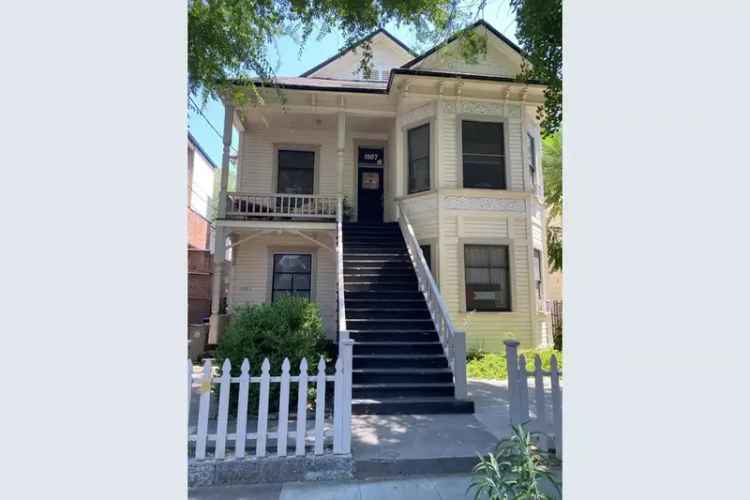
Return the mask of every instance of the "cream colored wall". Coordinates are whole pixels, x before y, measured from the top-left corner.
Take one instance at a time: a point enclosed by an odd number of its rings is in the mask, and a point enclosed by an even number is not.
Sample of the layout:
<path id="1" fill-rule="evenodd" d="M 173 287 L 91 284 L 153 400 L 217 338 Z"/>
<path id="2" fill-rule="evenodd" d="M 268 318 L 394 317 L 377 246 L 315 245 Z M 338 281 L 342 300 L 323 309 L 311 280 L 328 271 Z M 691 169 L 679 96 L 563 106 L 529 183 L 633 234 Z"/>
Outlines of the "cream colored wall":
<path id="1" fill-rule="evenodd" d="M 394 67 L 398 67 L 404 64 L 414 57 L 386 36 L 381 33 L 372 38 L 371 43 L 373 55 L 372 62 L 373 69 L 384 69 L 389 70 Z M 355 52 L 350 50 L 346 54 L 315 72 L 308 76 L 312 78 L 316 77 L 346 79 L 350 80 L 362 78 L 357 72 L 362 55 L 361 51 Z M 387 72 L 384 79 L 387 80 Z M 372 79 L 379 79 L 374 76 Z"/>
<path id="2" fill-rule="evenodd" d="M 209 218 L 214 188 L 214 170 L 207 160 L 202 155 L 202 154 L 191 147 L 193 156 L 192 165 L 192 182 L 190 187 L 189 200 L 190 208 L 205 218 Z"/>
<path id="3" fill-rule="evenodd" d="M 523 114 L 520 104 L 465 99 L 437 98 L 432 101 L 414 100 L 402 104 L 397 119 L 403 129 L 428 119 L 436 129 L 432 137 L 436 143 L 432 152 L 437 164 L 433 172 L 432 189 L 426 193 L 401 196 L 419 241 L 437 239 L 436 265 L 440 290 L 457 328 L 466 330 L 468 347 L 500 352 L 504 349 L 502 341 L 507 338 L 519 340 L 524 348 L 552 342 L 547 333 L 546 315 L 542 312 L 543 301 L 537 301 L 532 272 L 532 248 L 539 248 L 544 253 L 544 214 L 536 195 L 530 192 L 527 170 L 526 130 L 538 136 L 538 128 L 528 113 Z M 473 119 L 478 117 L 505 122 L 508 191 L 465 189 L 459 187 L 460 150 L 458 128 L 462 118 Z M 513 307 L 511 312 L 465 312 L 462 246 L 468 243 L 509 244 L 511 248 L 511 290 Z M 402 138 L 401 153 L 396 166 L 399 176 L 405 176 L 404 143 Z M 403 183 L 401 193 L 406 189 Z"/>
<path id="4" fill-rule="evenodd" d="M 317 161 L 317 194 L 337 195 L 337 161 L 337 133 L 335 129 L 324 129 L 320 130 L 308 129 L 274 128 L 254 127 L 241 134 L 241 149 L 242 154 L 237 183 L 239 192 L 252 193 L 274 193 L 275 171 L 274 144 L 299 145 L 319 147 L 319 157 Z M 344 157 L 344 194 L 353 203 L 354 175 L 354 155 L 351 136 L 347 134 L 346 147 Z"/>
<path id="5" fill-rule="evenodd" d="M 234 248 L 234 259 L 232 265 L 228 301 L 229 307 L 244 304 L 260 304 L 269 302 L 272 283 L 272 251 L 312 253 L 314 262 L 313 278 L 314 286 L 312 299 L 319 304 L 326 331 L 326 336 L 330 339 L 335 339 L 336 327 L 336 309 L 337 305 L 336 290 L 336 259 L 335 254 L 297 236 L 284 234 L 255 238 Z M 319 240 L 330 247 L 332 244 L 330 238 L 318 236 Z M 243 238 L 241 234 L 235 240 Z"/>

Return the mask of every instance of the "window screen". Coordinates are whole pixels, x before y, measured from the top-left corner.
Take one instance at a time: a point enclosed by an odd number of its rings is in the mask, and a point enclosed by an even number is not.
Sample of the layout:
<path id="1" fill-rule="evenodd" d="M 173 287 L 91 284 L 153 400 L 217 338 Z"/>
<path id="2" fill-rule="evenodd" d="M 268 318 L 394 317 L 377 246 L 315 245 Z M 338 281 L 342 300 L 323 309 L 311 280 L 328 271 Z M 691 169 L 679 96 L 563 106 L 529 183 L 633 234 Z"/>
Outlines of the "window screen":
<path id="1" fill-rule="evenodd" d="M 311 295 L 311 254 L 275 254 L 273 265 L 273 278 L 272 301 L 281 296 L 295 296 L 304 297 L 309 299 Z"/>
<path id="2" fill-rule="evenodd" d="M 309 151 L 278 150 L 278 193 L 306 194 L 313 194 L 314 190 L 314 172 L 315 152 Z"/>
<path id="3" fill-rule="evenodd" d="M 464 251 L 466 306 L 467 311 L 475 310 L 480 311 L 511 311 L 510 275 L 507 245 L 465 245 Z"/>
<path id="4" fill-rule="evenodd" d="M 430 190 L 430 137 L 429 123 L 408 131 L 408 193 L 413 193 Z"/>
<path id="5" fill-rule="evenodd" d="M 462 121 L 463 186 L 469 188 L 506 189 L 503 127 L 502 123 L 470 121 Z"/>
<path id="6" fill-rule="evenodd" d="M 533 249 L 533 265 L 534 275 L 537 297 L 540 301 L 543 299 L 542 278 L 542 264 L 541 251 L 537 249 Z"/>

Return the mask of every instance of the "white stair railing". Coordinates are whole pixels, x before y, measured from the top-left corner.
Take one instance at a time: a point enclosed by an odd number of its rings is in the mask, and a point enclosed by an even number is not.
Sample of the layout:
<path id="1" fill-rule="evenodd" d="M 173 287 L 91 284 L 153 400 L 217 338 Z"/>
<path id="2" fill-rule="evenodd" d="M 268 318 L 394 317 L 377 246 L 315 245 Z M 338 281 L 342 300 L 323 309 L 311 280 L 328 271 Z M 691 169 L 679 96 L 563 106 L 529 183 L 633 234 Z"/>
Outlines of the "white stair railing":
<path id="1" fill-rule="evenodd" d="M 339 435 L 339 447 L 343 453 L 350 453 L 351 447 L 351 421 L 353 342 L 349 337 L 346 322 L 344 287 L 343 244 L 343 199 L 340 195 L 337 200 L 336 214 L 337 228 L 336 253 L 337 261 L 337 290 L 338 312 L 338 335 L 339 357 L 342 361 L 342 369 L 347 375 L 343 380 L 340 391 L 337 395 L 337 400 L 342 403 L 338 406 L 341 410 L 337 416 L 337 425 L 341 431 Z"/>
<path id="2" fill-rule="evenodd" d="M 423 294 L 453 375 L 455 392 L 454 393 L 456 399 L 467 399 L 465 332 L 456 330 L 450 318 L 448 310 L 431 273 L 419 244 L 403 203 L 399 202 L 399 225 L 418 279 L 419 289 Z"/>

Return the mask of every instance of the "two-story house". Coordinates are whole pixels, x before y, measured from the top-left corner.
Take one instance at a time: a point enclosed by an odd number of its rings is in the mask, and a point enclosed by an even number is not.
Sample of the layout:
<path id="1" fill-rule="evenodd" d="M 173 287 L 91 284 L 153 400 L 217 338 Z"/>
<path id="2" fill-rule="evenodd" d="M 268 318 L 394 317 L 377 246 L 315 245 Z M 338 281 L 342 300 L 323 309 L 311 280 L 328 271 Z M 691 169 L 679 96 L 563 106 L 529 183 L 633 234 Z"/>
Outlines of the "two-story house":
<path id="1" fill-rule="evenodd" d="M 233 251 L 228 306 L 269 302 L 285 294 L 309 297 L 320 305 L 328 336 L 333 340 L 349 337 L 354 341 L 353 411 L 379 413 L 472 411 L 466 396 L 465 360 L 467 345 L 501 353 L 503 338 L 516 337 L 525 348 L 552 344 L 544 308 L 543 266 L 545 261 L 540 132 L 535 110 L 543 100 L 543 84 L 517 81 L 523 59 L 521 50 L 487 23 L 481 20 L 471 27 L 487 36 L 487 52 L 471 65 L 452 54 L 455 38 L 418 56 L 382 28 L 370 35 L 373 72 L 368 80 L 358 71 L 361 54 L 352 46 L 297 77 L 278 77 L 278 84 L 286 99 L 280 103 L 273 88 L 262 88 L 265 105 L 236 108 L 226 103 L 225 137 L 234 125 L 240 132 L 239 161 L 236 192 L 226 192 L 229 145 L 225 138 L 219 219 L 217 223 L 217 258 L 230 247 Z M 215 342 L 222 328 L 222 317 L 214 306 L 210 338 Z M 222 279 L 219 267 L 213 279 Z"/>

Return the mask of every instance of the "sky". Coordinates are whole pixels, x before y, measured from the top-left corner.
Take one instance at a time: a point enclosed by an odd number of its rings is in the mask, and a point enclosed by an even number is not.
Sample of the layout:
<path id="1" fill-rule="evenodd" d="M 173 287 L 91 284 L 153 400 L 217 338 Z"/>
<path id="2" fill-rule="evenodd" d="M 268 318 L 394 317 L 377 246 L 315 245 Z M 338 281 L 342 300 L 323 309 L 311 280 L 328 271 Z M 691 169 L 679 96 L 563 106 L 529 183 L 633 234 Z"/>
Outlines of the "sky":
<path id="1" fill-rule="evenodd" d="M 289 37 L 281 37 L 268 52 L 270 60 L 275 66 L 277 76 L 297 76 L 337 53 L 344 48 L 344 37 L 338 33 L 332 33 L 318 41 L 312 35 L 300 55 L 297 43 Z M 222 103 L 210 100 L 199 112 L 189 109 L 188 114 L 188 129 L 204 150 L 209 155 L 216 165 L 221 165 L 222 151 L 221 133 L 223 129 L 224 112 Z M 488 0 L 483 17 L 489 23 L 516 44 L 517 42 L 515 35 L 516 25 L 514 15 L 510 9 L 508 0 Z M 385 26 L 388 31 L 412 49 L 416 49 L 415 33 L 407 27 L 400 27 L 390 24 Z M 236 154 L 238 138 L 235 132 L 232 143 L 232 154 Z M 416 50 L 417 54 L 424 51 Z M 196 106 L 201 104 L 196 100 Z"/>

